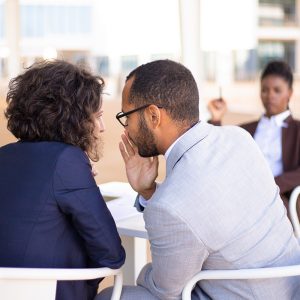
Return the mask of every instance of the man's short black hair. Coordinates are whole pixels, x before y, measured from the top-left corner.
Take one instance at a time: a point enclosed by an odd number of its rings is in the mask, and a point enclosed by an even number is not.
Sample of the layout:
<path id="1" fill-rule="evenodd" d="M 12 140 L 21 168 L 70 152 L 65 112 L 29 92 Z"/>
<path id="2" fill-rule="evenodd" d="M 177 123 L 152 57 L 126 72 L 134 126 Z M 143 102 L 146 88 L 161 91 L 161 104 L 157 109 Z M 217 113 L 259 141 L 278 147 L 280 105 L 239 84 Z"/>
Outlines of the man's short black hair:
<path id="1" fill-rule="evenodd" d="M 154 104 L 163 107 L 174 121 L 182 122 L 187 125 L 193 124 L 199 120 L 199 95 L 196 82 L 191 72 L 181 64 L 170 60 L 158 60 L 139 66 L 127 76 L 126 81 L 134 77 L 129 96 L 129 102 L 134 104 L 136 107 L 148 104 Z"/>

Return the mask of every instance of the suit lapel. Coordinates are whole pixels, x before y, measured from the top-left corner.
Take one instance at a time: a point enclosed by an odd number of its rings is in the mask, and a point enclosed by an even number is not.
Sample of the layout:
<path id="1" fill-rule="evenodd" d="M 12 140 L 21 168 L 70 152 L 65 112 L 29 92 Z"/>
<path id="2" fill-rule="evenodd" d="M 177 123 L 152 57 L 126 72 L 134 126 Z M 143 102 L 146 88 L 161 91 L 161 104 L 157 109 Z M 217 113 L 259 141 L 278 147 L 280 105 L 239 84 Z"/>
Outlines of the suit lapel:
<path id="1" fill-rule="evenodd" d="M 253 122 L 251 123 L 243 124 L 240 126 L 250 133 L 250 134 L 253 138 L 258 125 L 258 122 Z"/>
<path id="2" fill-rule="evenodd" d="M 172 170 L 176 164 L 181 158 L 184 154 L 186 152 L 196 144 L 205 138 L 209 133 L 209 132 L 213 126 L 201 121 L 195 125 L 191 128 L 184 134 L 182 136 L 175 145 L 173 149 L 171 151 L 169 156 L 167 160 L 167 171 L 166 169 L 167 176 Z M 201 155 L 200 152 L 199 155 Z"/>
<path id="3" fill-rule="evenodd" d="M 291 159 L 288 154 L 291 153 L 290 149 L 292 149 L 294 141 L 294 135 L 292 134 L 291 133 L 293 129 L 292 122 L 293 124 L 293 119 L 291 115 L 283 122 L 287 125 L 283 127 L 282 128 L 282 156 L 283 168 L 285 172 L 290 164 L 289 161 Z"/>

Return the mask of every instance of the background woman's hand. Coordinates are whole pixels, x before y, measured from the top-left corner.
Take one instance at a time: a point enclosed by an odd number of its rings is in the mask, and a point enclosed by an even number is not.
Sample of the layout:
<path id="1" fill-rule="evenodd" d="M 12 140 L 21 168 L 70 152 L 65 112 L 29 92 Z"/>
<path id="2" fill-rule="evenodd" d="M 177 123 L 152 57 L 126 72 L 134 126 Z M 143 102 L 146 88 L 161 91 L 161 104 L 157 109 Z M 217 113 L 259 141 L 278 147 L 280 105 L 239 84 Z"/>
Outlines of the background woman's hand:
<path id="1" fill-rule="evenodd" d="M 158 156 L 154 157 L 146 158 L 142 157 L 138 154 L 138 150 L 135 144 L 129 138 L 126 134 L 121 134 L 122 142 L 119 143 L 119 148 L 122 156 L 125 163 L 126 172 L 128 180 L 133 189 L 141 195 L 146 199 L 149 199 L 155 191 L 156 187 L 155 179 L 157 178 L 158 174 Z"/>
<path id="2" fill-rule="evenodd" d="M 216 122 L 221 122 L 222 119 L 227 110 L 227 106 L 226 102 L 222 99 L 212 99 L 214 100 L 210 100 L 208 104 L 208 109 L 211 114 L 211 121 Z"/>

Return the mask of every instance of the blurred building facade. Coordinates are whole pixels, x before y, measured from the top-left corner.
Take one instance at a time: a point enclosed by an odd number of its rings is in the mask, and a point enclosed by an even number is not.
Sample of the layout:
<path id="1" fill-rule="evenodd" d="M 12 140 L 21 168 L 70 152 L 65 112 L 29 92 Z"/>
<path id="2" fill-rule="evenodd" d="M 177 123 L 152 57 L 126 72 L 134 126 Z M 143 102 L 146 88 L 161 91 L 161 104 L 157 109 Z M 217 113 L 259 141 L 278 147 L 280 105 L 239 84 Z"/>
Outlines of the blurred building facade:
<path id="1" fill-rule="evenodd" d="M 6 17 L 12 18 L 16 16 L 7 16 L 6 1 L 14 1 L 19 3 L 19 43 L 20 63 L 21 67 L 27 67 L 37 60 L 45 58 L 60 58 L 68 60 L 74 63 L 81 63 L 90 65 L 94 71 L 108 78 L 113 78 L 110 82 L 112 89 L 119 90 L 119 81 L 123 79 L 124 75 L 141 63 L 158 58 L 168 58 L 180 60 L 180 29 L 178 17 L 178 6 L 177 1 L 135 1 L 135 11 L 143 10 L 141 14 L 135 13 L 124 18 L 127 24 L 126 31 L 122 11 L 129 7 L 132 1 L 104 0 L 12 0 L 0 0 L 0 79 L 9 77 L 7 57 L 10 51 L 7 43 L 5 25 L 14 23 L 7 22 Z M 300 0 L 254 0 L 257 6 L 257 27 L 256 34 L 257 46 L 253 49 L 231 51 L 232 71 L 232 79 L 237 82 L 249 81 L 256 79 L 259 72 L 268 61 L 275 58 L 285 59 L 292 67 L 299 78 L 300 70 Z M 212 82 L 216 79 L 217 53 L 212 51 L 202 51 L 203 73 L 203 80 Z M 151 15 L 150 6 L 146 7 L 151 3 L 156 6 L 155 14 L 159 13 L 164 3 L 168 6 L 168 16 L 151 16 L 152 22 L 143 19 L 147 15 L 147 11 Z M 134 35 L 131 40 L 128 28 L 136 26 L 144 27 L 147 23 L 151 23 L 140 36 Z M 161 32 L 162 39 L 156 42 L 157 31 Z M 155 23 L 163 22 L 164 17 L 166 23 L 154 28 Z M 133 39 L 145 47 L 138 47 L 133 43 Z M 120 24 L 114 30 L 112 25 L 121 20 Z M 114 34 L 118 34 L 118 38 L 114 38 Z M 113 3 L 108 6 L 108 2 Z"/>
<path id="2" fill-rule="evenodd" d="M 256 34 L 257 46 L 253 49 L 232 51 L 233 71 L 233 76 L 235 81 L 245 81 L 255 79 L 261 69 L 265 66 L 267 62 L 273 59 L 284 59 L 289 63 L 298 77 L 300 74 L 300 24 L 299 20 L 300 16 L 300 0 L 259 0 L 257 3 L 257 25 Z M 204 77 L 208 80 L 216 80 L 216 66 L 217 60 L 216 53 L 212 52 L 204 52 L 203 54 L 204 70 L 205 68 Z"/>
<path id="3" fill-rule="evenodd" d="M 88 65 L 94 72 L 99 73 L 106 78 L 111 90 L 120 90 L 120 82 L 128 72 L 143 62 L 161 58 L 169 58 L 179 60 L 179 36 L 175 37 L 179 32 L 176 13 L 178 9 L 176 4 L 171 10 L 171 17 L 170 27 L 164 31 L 174 29 L 171 43 L 165 38 L 163 42 L 154 43 L 148 37 L 152 30 L 158 30 L 158 22 L 150 23 L 144 32 L 143 36 L 136 33 L 130 38 L 130 32 L 126 32 L 130 26 L 135 26 L 135 23 L 143 22 L 143 14 L 137 14 L 129 8 L 130 14 L 124 15 L 127 8 L 126 1 L 112 0 L 11 0 L 0 0 L 0 79 L 8 79 L 11 75 L 9 71 L 9 56 L 11 49 L 7 38 L 8 32 L 7 27 L 17 26 L 20 30 L 16 34 L 19 40 L 18 44 L 20 60 L 20 70 L 39 60 L 55 58 L 63 59 L 73 63 Z M 164 1 L 161 5 L 159 0 L 147 1 L 147 5 L 141 1 L 129 0 L 129 4 L 134 5 L 136 10 L 151 14 L 150 9 L 155 10 L 155 5 L 167 7 L 173 0 Z M 13 2 L 19 7 L 18 12 L 13 8 L 8 6 Z M 140 47 L 134 47 L 133 38 L 136 44 L 140 42 Z M 164 18 L 162 14 L 159 19 Z M 18 22 L 14 21 L 18 18 Z"/>

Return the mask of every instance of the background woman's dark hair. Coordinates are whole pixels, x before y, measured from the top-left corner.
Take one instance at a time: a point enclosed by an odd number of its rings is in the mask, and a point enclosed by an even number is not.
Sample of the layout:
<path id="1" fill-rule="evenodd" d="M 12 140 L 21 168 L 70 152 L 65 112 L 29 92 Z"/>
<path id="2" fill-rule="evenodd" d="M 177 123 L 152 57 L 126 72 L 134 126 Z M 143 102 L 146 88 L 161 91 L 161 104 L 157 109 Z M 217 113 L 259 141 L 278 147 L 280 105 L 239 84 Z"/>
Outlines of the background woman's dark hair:
<path id="1" fill-rule="evenodd" d="M 56 60 L 54 61 L 44 61 L 33 65 L 22 74 L 11 80 L 9 84 L 9 90 L 6 99 L 8 106 L 6 110 L 5 115 L 8 120 L 7 128 L 13 133 L 15 137 L 23 141 L 58 141 L 78 146 L 84 151 L 86 151 L 90 158 L 95 161 L 99 159 L 98 146 L 99 142 L 94 130 L 95 126 L 93 119 L 93 114 L 99 110 L 102 101 L 101 96 L 104 86 L 104 80 L 100 77 L 94 76 L 82 68 L 64 61 Z"/>
<path id="2" fill-rule="evenodd" d="M 267 64 L 263 71 L 261 75 L 261 80 L 270 75 L 278 76 L 285 80 L 288 84 L 291 89 L 293 85 L 293 73 L 290 66 L 285 61 L 275 60 L 277 61 L 272 61 Z"/>
<path id="3" fill-rule="evenodd" d="M 137 107 L 147 104 L 154 104 L 162 107 L 169 113 L 173 120 L 185 123 L 186 124 L 193 124 L 199 120 L 199 95 L 197 85 L 191 72 L 181 64 L 170 60 L 158 60 L 140 66 L 134 70 L 128 75 L 126 80 L 128 80 L 134 76 L 134 80 L 130 90 L 129 101 Z"/>

